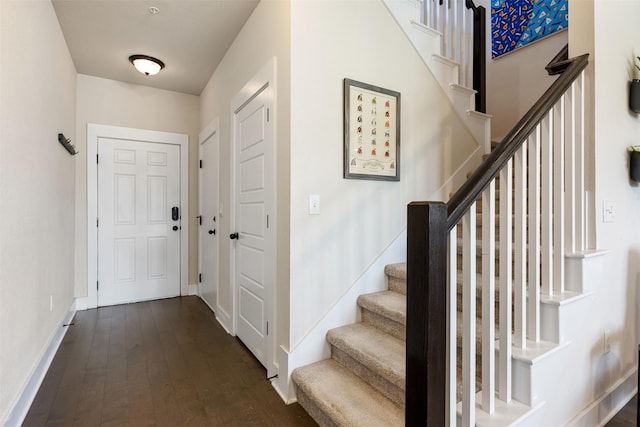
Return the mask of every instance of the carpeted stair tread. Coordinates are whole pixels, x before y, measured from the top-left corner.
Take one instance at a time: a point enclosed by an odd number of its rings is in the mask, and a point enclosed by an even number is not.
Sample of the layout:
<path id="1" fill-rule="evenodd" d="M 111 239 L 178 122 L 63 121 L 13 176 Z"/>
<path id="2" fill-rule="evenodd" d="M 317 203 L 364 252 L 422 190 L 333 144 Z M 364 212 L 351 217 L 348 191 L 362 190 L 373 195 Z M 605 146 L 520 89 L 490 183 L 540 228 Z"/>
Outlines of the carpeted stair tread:
<path id="1" fill-rule="evenodd" d="M 385 266 L 384 271 L 387 276 L 394 277 L 400 279 L 406 279 L 406 263 L 402 262 L 404 263 L 389 264 Z"/>
<path id="2" fill-rule="evenodd" d="M 360 295 L 357 301 L 359 306 L 403 325 L 406 325 L 406 296 L 395 292 L 387 291 L 381 291 L 375 293 Z"/>
<path id="3" fill-rule="evenodd" d="M 406 295 L 406 263 L 398 263 L 394 264 L 389 264 L 385 266 L 384 272 L 387 277 L 387 281 L 388 289 L 391 291 Z"/>
<path id="4" fill-rule="evenodd" d="M 385 333 L 370 325 L 362 323 L 357 323 L 330 330 L 327 334 L 327 341 L 333 346 L 337 348 L 365 367 L 399 388 L 404 389 L 406 366 L 405 356 L 406 352 L 405 342 Z"/>
<path id="5" fill-rule="evenodd" d="M 299 402 L 321 426 L 367 427 L 374 426 L 404 426 L 404 409 L 391 401 L 332 359 L 328 359 L 294 370 L 292 374 L 292 379 L 298 388 Z"/>

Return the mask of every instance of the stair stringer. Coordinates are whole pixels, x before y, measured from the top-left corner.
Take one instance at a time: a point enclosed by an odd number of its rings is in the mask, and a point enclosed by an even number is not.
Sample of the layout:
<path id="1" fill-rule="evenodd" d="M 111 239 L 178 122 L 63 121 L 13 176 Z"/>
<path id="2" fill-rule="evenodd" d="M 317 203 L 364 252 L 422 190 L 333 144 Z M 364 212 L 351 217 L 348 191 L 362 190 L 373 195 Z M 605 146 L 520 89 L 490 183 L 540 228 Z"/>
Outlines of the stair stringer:
<path id="1" fill-rule="evenodd" d="M 422 0 L 382 0 L 385 5 L 416 50 L 427 67 L 434 76 L 449 99 L 457 114 L 486 153 L 490 152 L 491 132 L 491 116 L 474 110 L 476 90 L 459 85 L 459 63 L 443 56 L 443 42 L 441 33 L 421 23 L 420 18 L 422 7 Z"/>
<path id="2" fill-rule="evenodd" d="M 527 341 L 525 350 L 512 346 L 511 372 L 512 382 L 512 400 L 506 403 L 496 398 L 495 412 L 488 414 L 481 409 L 482 394 L 476 395 L 475 426 L 521 426 L 564 425 L 582 411 L 580 420 L 598 417 L 600 424 L 609 412 L 603 411 L 605 417 L 595 409 L 605 407 L 609 401 L 607 396 L 593 396 L 593 384 L 589 384 L 592 370 L 603 369 L 593 364 L 594 355 L 605 366 L 611 362 L 606 354 L 602 355 L 602 343 L 599 339 L 594 346 L 593 338 L 598 332 L 585 334 L 585 321 L 593 310 L 594 299 L 592 295 L 602 286 L 605 268 L 604 255 L 609 252 L 600 249 L 565 255 L 565 292 L 551 296 L 541 295 L 540 314 L 540 342 Z M 630 381 L 627 379 L 603 392 L 614 397 L 628 392 Z M 458 419 L 461 423 L 462 405 L 458 403 L 457 412 Z M 499 342 L 496 342 L 496 362 L 500 353 Z M 496 370 L 496 384 L 499 384 L 499 370 Z M 565 381 L 564 376 L 576 377 Z"/>
<path id="3" fill-rule="evenodd" d="M 598 331 L 585 332 L 590 326 L 589 322 L 585 323 L 597 302 L 592 296 L 603 282 L 604 256 L 608 251 L 591 251 L 585 254 L 566 255 L 571 266 L 567 268 L 565 281 L 567 290 L 561 294 L 550 297 L 541 297 L 541 341 L 537 343 L 527 343 L 528 348 L 524 350 L 514 348 L 512 360 L 513 404 L 507 405 L 507 412 L 496 407 L 496 415 L 489 415 L 477 409 L 477 425 L 504 425 L 530 427 L 545 425 L 573 425 L 591 417 L 598 418 L 597 424 L 601 424 L 610 414 L 604 411 L 595 415 L 593 409 L 606 400 L 608 396 L 627 391 L 631 382 L 627 379 L 602 391 L 595 389 L 592 376 L 607 375 L 606 371 L 613 362 L 607 354 L 603 354 L 602 341 L 593 342 L 593 336 L 598 335 Z M 512 415 L 527 408 L 531 409 L 519 416 Z M 505 416 L 511 416 L 510 422 L 503 423 Z M 610 412 L 616 409 L 607 408 Z"/>

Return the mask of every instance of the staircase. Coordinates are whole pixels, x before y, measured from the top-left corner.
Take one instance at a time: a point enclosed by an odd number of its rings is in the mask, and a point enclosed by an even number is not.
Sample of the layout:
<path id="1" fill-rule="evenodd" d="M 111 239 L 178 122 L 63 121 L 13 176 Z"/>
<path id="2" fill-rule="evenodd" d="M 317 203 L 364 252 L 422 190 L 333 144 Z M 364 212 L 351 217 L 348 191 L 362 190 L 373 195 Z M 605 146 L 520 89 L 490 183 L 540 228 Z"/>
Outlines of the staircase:
<path id="1" fill-rule="evenodd" d="M 297 388 L 298 401 L 320 426 L 404 426 L 406 287 L 406 264 L 395 264 L 384 267 L 389 290 L 359 296 L 358 303 L 361 313 L 361 322 L 330 330 L 327 334 L 327 340 L 331 347 L 331 358 L 294 370 L 291 377 Z"/>
<path id="2" fill-rule="evenodd" d="M 470 177 L 446 203 L 418 202 L 409 204 L 407 236 L 407 264 L 396 264 L 385 267 L 389 290 L 358 297 L 362 322 L 330 330 L 326 338 L 331 347 L 331 359 L 296 369 L 292 375 L 299 402 L 321 426 L 398 426 L 402 425 L 523 426 L 553 425 L 558 419 L 569 420 L 581 408 L 542 408 L 555 403 L 557 385 L 553 381 L 572 360 L 571 335 L 588 305 L 579 303 L 590 295 L 589 260 L 597 251 L 590 250 L 588 238 L 590 228 L 585 179 L 584 72 L 588 59 L 586 55 L 566 61 L 566 70 Z M 459 39 L 447 24 L 442 32 L 420 23 L 421 2 L 416 0 L 384 0 L 385 4 L 451 100 L 453 106 L 485 152 L 490 150 L 489 116 L 473 111 L 475 92 L 460 84 L 468 84 L 468 67 L 442 55 L 456 52 Z M 459 1 L 443 2 L 461 10 Z M 466 17 L 453 19 L 464 24 Z M 439 15 L 428 22 L 441 21 Z M 439 2 L 428 0 L 430 7 Z"/>

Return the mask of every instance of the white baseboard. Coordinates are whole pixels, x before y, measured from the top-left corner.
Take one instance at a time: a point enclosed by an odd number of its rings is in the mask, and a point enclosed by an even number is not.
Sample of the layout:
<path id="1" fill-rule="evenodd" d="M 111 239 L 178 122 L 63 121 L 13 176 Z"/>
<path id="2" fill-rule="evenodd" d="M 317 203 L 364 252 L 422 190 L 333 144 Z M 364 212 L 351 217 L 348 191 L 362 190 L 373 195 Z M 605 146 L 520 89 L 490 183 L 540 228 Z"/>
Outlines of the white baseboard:
<path id="1" fill-rule="evenodd" d="M 204 303 L 212 312 L 214 315 L 216 320 L 229 335 L 235 336 L 227 327 L 223 321 L 218 316 L 216 311 L 205 299 L 198 295 L 199 297 Z"/>
<path id="2" fill-rule="evenodd" d="M 198 284 L 189 284 L 188 287 L 188 295 L 191 296 L 198 296 L 199 294 L 199 289 Z"/>
<path id="3" fill-rule="evenodd" d="M 89 302 L 87 297 L 83 297 L 79 298 L 76 298 L 75 303 L 75 307 L 77 311 L 84 311 L 90 308 L 89 306 Z"/>
<path id="4" fill-rule="evenodd" d="M 607 389 L 604 394 L 589 405 L 575 417 L 571 421 L 569 425 L 576 427 L 583 426 L 603 426 L 615 416 L 633 397 L 637 392 L 637 375 L 638 371 L 635 367 L 629 371 L 619 380 Z"/>
<path id="5" fill-rule="evenodd" d="M 10 412 L 6 421 L 3 427 L 17 427 L 21 426 L 31 406 L 57 351 L 68 329 L 67 325 L 71 322 L 76 312 L 76 301 L 74 300 L 59 327 L 57 332 L 52 338 L 47 348 L 35 369 L 32 373 L 23 390 Z"/>

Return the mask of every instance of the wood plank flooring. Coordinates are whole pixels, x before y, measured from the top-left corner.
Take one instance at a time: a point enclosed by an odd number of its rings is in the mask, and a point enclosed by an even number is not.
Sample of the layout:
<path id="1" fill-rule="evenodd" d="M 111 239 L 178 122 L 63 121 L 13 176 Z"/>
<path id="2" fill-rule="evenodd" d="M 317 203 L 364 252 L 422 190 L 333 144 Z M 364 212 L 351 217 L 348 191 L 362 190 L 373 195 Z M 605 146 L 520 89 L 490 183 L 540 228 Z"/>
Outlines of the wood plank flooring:
<path id="1" fill-rule="evenodd" d="M 23 425 L 29 427 L 52 426 L 317 426 L 299 404 L 285 405 L 266 379 L 266 371 L 240 342 L 226 333 L 203 302 L 198 297 L 184 297 L 81 311 L 77 313 L 57 353 Z"/>
<path id="2" fill-rule="evenodd" d="M 632 427 L 637 426 L 637 395 L 627 403 L 619 413 L 615 415 L 613 419 L 609 421 L 606 425 L 606 427 Z"/>

